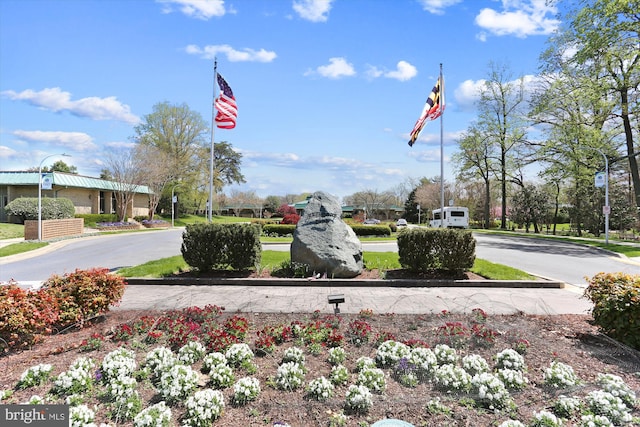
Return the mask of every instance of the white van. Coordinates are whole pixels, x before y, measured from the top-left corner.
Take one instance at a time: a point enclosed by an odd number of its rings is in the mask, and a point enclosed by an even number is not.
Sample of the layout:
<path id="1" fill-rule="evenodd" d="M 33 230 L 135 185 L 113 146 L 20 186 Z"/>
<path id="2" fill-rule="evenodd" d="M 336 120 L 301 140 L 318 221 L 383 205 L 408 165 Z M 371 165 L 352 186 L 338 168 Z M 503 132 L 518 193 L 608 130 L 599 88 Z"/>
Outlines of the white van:
<path id="1" fill-rule="evenodd" d="M 452 206 L 444 208 L 444 213 L 441 218 L 441 209 L 432 210 L 432 220 L 430 220 L 430 227 L 455 228 L 463 228 L 465 229 L 469 227 L 469 210 L 465 207 L 459 207 Z"/>

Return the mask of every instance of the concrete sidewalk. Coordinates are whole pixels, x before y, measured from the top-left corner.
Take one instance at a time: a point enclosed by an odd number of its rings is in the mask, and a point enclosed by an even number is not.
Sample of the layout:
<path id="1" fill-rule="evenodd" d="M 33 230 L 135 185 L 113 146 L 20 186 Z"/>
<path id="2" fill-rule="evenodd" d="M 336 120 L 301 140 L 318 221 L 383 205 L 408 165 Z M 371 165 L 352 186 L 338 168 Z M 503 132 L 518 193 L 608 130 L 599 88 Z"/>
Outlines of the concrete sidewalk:
<path id="1" fill-rule="evenodd" d="M 296 286 L 175 285 L 129 285 L 119 306 L 112 310 L 165 310 L 196 306 L 203 307 L 208 304 L 224 307 L 226 312 L 312 313 L 317 310 L 323 313 L 334 313 L 334 306 L 328 303 L 328 296 L 334 294 L 344 294 L 345 302 L 339 305 L 341 313 L 356 313 L 364 309 L 372 309 L 375 313 L 416 314 L 440 313 L 443 309 L 453 312 L 470 312 L 475 308 L 480 308 L 490 314 L 504 314 L 521 313 L 540 315 L 569 314 L 588 314 L 592 306 L 591 302 L 582 296 L 583 289 L 570 286 L 562 288 L 450 287 L 412 287 Z"/>

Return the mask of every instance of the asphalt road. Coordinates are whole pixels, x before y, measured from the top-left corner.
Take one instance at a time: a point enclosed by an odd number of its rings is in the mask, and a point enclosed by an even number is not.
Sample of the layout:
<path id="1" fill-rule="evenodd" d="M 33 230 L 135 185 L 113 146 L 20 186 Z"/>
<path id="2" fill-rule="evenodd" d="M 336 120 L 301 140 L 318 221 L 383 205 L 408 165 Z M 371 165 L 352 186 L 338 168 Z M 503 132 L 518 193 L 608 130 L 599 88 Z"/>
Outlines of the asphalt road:
<path id="1" fill-rule="evenodd" d="M 180 254 L 182 229 L 170 229 L 133 233 L 79 238 L 54 243 L 43 249 L 29 253 L 0 259 L 0 280 L 5 282 L 12 278 L 21 282 L 45 280 L 53 274 L 62 274 L 81 268 L 105 267 L 114 270 L 125 267 L 138 265 L 148 261 Z M 580 286 L 586 283 L 585 276 L 590 277 L 600 272 L 625 272 L 631 274 L 640 274 L 640 263 L 622 259 L 600 250 L 579 245 L 547 240 L 495 235 L 476 234 L 476 257 L 511 266 L 536 275 Z M 364 251 L 398 251 L 395 242 L 383 243 L 364 243 Z M 289 244 L 266 244 L 265 249 L 289 251 Z"/>

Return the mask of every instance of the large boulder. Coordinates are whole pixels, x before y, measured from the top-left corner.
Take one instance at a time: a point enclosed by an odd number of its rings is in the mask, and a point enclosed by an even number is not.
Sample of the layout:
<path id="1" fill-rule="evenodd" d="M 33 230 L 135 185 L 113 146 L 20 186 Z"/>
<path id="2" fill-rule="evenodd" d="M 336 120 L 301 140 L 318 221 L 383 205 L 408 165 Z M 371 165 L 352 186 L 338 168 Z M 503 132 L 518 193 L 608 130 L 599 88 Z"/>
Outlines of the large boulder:
<path id="1" fill-rule="evenodd" d="M 311 197 L 295 229 L 290 251 L 292 262 L 309 265 L 310 270 L 318 274 L 325 274 L 329 278 L 351 278 L 360 274 L 363 268 L 362 245 L 352 228 L 343 222 L 341 218 L 342 211 L 340 203 L 335 197 L 323 192 L 316 192 Z"/>

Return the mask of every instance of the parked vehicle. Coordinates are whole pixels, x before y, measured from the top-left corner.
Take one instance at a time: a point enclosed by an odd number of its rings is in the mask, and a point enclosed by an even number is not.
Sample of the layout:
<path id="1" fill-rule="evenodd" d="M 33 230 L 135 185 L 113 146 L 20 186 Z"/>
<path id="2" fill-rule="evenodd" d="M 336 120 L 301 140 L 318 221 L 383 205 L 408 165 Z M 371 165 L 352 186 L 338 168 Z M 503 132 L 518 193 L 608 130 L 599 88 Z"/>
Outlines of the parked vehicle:
<path id="1" fill-rule="evenodd" d="M 451 206 L 446 208 L 445 206 L 443 215 L 441 215 L 441 209 L 432 210 L 432 220 L 430 220 L 430 226 L 440 228 L 463 228 L 465 229 L 469 227 L 469 210 L 465 207 L 459 207 Z"/>
<path id="2" fill-rule="evenodd" d="M 398 227 L 406 227 L 408 224 L 406 220 L 404 219 L 398 219 L 396 225 Z"/>

